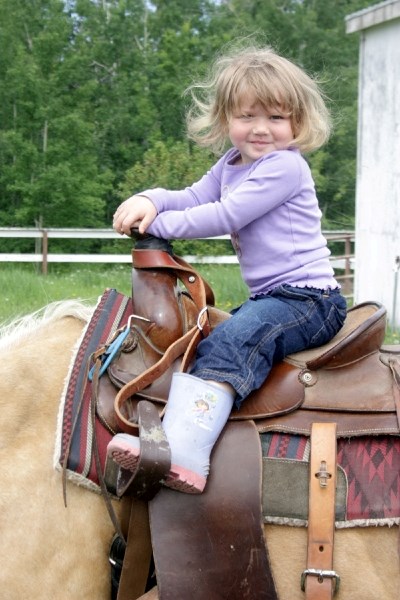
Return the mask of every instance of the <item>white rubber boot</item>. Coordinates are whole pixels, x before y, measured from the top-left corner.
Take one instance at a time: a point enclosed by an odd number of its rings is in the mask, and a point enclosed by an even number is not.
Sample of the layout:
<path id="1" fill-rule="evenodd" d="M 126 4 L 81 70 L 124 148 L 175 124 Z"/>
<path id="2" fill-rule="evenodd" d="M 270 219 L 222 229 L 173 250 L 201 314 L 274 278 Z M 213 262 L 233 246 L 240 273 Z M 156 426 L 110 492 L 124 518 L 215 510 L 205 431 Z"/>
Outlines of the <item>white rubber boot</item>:
<path id="1" fill-rule="evenodd" d="M 174 373 L 163 423 L 163 427 L 171 449 L 171 470 L 164 484 L 170 488 L 188 493 L 201 493 L 204 489 L 209 471 L 210 455 L 214 445 L 229 417 L 233 404 L 234 394 L 224 389 L 220 385 L 206 381 L 185 373 Z"/>
<path id="2" fill-rule="evenodd" d="M 210 455 L 214 445 L 227 421 L 233 405 L 234 395 L 216 383 L 206 381 L 185 373 L 174 373 L 164 418 L 162 424 L 171 449 L 171 469 L 164 483 L 168 487 L 183 492 L 196 494 L 201 493 L 204 489 L 209 471 Z M 113 437 L 108 446 L 108 455 L 122 467 L 133 472 L 136 470 L 140 455 L 140 438 L 122 432 Z"/>

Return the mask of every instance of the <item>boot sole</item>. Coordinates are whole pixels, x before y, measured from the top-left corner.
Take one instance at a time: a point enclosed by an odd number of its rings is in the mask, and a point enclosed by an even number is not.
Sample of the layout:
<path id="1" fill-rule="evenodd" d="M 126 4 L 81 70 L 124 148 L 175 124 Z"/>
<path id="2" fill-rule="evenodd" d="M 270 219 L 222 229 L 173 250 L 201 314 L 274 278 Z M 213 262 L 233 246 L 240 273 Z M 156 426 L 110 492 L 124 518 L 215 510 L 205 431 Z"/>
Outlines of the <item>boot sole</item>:
<path id="1" fill-rule="evenodd" d="M 121 435 L 116 435 L 110 442 L 108 446 L 107 453 L 118 465 L 132 472 L 136 471 L 138 465 L 140 454 L 140 443 L 139 438 L 132 437 L 129 441 L 125 440 Z"/>
<path id="2" fill-rule="evenodd" d="M 107 450 L 107 455 L 121 467 L 133 473 L 137 470 L 140 456 L 140 439 L 126 434 L 118 434 L 109 442 Z M 163 483 L 167 487 L 174 490 L 190 494 L 201 494 L 205 487 L 207 478 L 178 465 L 173 464 L 168 475 Z"/>
<path id="3" fill-rule="evenodd" d="M 165 486 L 176 491 L 192 494 L 201 494 L 205 488 L 206 482 L 206 478 L 192 471 L 186 469 L 177 465 L 173 464 L 167 477 L 164 483 Z"/>

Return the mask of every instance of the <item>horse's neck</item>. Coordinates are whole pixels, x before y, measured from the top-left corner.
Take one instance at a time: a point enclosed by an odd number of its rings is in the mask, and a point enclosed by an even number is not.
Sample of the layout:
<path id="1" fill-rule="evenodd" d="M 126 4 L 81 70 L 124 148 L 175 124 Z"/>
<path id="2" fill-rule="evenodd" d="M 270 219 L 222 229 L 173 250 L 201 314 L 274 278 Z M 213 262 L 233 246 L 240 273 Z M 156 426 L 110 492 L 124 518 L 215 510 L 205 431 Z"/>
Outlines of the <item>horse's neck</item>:
<path id="1" fill-rule="evenodd" d="M 2 410 L 0 412 L 0 430 L 2 434 L 0 446 L 5 447 L 20 435 L 29 434 L 30 429 L 36 424 L 42 429 L 48 427 L 50 431 L 54 431 L 55 421 L 59 400 L 72 356 L 72 351 L 82 331 L 83 322 L 75 318 L 64 318 L 37 328 L 36 333 L 20 339 L 16 344 L 0 353 L 0 373 Z"/>

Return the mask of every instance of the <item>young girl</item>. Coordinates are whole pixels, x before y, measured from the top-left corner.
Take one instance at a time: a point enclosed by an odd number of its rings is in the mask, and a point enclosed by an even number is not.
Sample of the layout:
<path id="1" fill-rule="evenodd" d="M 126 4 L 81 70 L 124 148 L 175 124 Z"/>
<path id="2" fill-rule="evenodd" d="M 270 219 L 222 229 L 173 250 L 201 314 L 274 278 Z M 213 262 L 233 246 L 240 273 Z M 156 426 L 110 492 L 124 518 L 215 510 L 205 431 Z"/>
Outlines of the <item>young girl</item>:
<path id="1" fill-rule="evenodd" d="M 228 140 L 232 146 L 199 181 L 181 191 L 170 191 L 158 188 L 144 191 L 125 200 L 115 212 L 113 226 L 117 232 L 129 234 L 133 225 L 160 238 L 197 238 L 230 234 L 240 264 L 242 276 L 250 291 L 250 298 L 199 344 L 195 362 L 190 374 L 174 374 L 163 424 L 171 449 L 172 466 L 164 485 L 184 492 L 201 493 L 205 487 L 211 451 L 234 405 L 238 407 L 252 391 L 260 387 L 268 375 L 273 364 L 289 354 L 326 343 L 341 329 L 346 315 L 346 304 L 329 262 L 329 251 L 321 230 L 321 215 L 310 170 L 301 153 L 317 149 L 327 140 L 330 132 L 329 115 L 316 82 L 298 67 L 269 48 L 250 48 L 217 59 L 209 80 L 192 88 L 193 107 L 188 116 L 189 137 L 220 153 Z M 140 449 L 139 437 L 118 433 L 109 444 L 108 453 L 119 465 L 134 471 L 137 465 Z"/>

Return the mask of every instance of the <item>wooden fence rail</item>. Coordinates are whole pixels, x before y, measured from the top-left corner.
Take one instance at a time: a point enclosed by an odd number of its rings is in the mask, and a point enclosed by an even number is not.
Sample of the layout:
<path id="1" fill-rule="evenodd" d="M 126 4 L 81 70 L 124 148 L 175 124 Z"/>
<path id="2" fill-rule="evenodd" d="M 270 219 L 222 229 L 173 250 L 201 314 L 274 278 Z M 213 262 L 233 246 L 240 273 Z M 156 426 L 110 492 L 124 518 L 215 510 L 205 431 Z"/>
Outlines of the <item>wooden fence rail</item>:
<path id="1" fill-rule="evenodd" d="M 110 229 L 73 229 L 51 228 L 42 229 L 32 228 L 0 228 L 0 238 L 14 239 L 18 238 L 35 239 L 35 251 L 31 253 L 22 253 L 16 252 L 0 253 L 0 262 L 33 262 L 41 265 L 41 273 L 47 274 L 49 263 L 129 263 L 131 258 L 129 253 L 122 254 L 100 253 L 102 254 L 52 253 L 49 247 L 52 239 L 87 239 L 120 240 L 121 236 Z M 353 249 L 354 241 L 354 231 L 323 231 L 330 247 L 335 242 L 342 243 L 343 252 L 339 255 L 332 253 L 331 258 L 332 265 L 337 273 L 337 279 L 341 282 L 345 295 L 351 296 L 353 287 L 354 253 Z M 227 264 L 234 264 L 238 262 L 235 255 L 210 256 L 193 255 L 184 257 L 189 263 L 198 264 L 208 264 L 212 263 Z M 229 239 L 228 235 L 205 239 Z"/>

